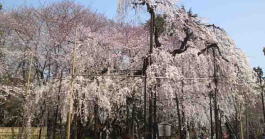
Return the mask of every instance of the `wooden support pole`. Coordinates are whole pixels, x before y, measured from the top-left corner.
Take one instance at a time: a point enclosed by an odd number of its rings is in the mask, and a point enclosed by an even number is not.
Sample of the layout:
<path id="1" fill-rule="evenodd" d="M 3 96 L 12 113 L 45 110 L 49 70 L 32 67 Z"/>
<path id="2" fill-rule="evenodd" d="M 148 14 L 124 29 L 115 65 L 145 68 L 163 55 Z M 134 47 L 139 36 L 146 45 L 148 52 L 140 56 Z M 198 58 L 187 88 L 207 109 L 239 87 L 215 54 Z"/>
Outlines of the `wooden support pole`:
<path id="1" fill-rule="evenodd" d="M 75 71 L 76 53 L 76 38 L 75 39 L 74 46 L 72 54 L 72 71 L 71 69 L 72 73 L 71 84 L 70 88 L 71 86 L 71 91 L 69 91 L 68 98 L 69 111 L 67 115 L 67 124 L 66 135 L 66 139 L 70 139 L 71 137 L 71 124 L 72 120 L 71 122 L 72 117 L 73 103 L 74 87 Z M 78 37 L 77 36 L 77 29 L 76 27 L 75 33 L 75 37 Z"/>

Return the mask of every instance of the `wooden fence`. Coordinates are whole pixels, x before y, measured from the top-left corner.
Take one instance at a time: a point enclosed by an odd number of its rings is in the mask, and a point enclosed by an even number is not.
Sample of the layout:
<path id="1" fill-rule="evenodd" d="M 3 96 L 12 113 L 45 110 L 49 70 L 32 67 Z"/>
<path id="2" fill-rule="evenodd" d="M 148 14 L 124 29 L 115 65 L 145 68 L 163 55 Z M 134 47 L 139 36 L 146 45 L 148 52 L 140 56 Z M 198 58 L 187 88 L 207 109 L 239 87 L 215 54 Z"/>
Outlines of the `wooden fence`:
<path id="1" fill-rule="evenodd" d="M 0 127 L 0 139 L 17 139 L 18 137 L 21 133 L 22 129 L 22 127 Z M 29 135 L 31 139 L 46 139 L 47 135 L 47 127 L 31 127 L 30 129 L 30 133 Z"/>

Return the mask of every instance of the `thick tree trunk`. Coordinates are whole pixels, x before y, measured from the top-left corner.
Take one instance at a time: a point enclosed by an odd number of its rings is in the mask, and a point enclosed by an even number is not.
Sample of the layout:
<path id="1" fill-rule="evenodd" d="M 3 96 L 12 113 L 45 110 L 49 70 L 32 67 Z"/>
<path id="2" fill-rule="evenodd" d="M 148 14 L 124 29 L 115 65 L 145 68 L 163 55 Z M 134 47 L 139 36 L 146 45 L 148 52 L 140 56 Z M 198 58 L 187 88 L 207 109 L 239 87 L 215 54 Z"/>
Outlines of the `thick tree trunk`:
<path id="1" fill-rule="evenodd" d="M 214 107 L 215 123 L 215 131 L 216 139 L 219 139 L 218 128 L 219 128 L 218 123 L 219 120 L 218 115 L 218 110 L 217 105 L 218 107 L 217 100 L 218 86 L 217 71 L 216 58 L 216 54 L 214 48 L 213 50 L 214 66 L 214 81 L 215 85 L 214 96 Z"/>
<path id="2" fill-rule="evenodd" d="M 146 70 L 149 63 L 150 65 L 151 61 L 151 57 L 150 57 L 153 51 L 153 47 L 154 25 L 155 15 L 154 10 L 149 6 L 151 5 L 147 4 L 147 8 L 149 13 L 151 17 L 150 32 L 150 47 L 148 56 L 145 59 L 143 67 L 144 81 L 144 125 L 145 123 L 144 128 L 144 135 L 145 139 L 148 138 L 150 138 L 151 133 L 149 133 L 147 135 L 147 129 L 146 114 L 147 116 L 146 111 L 147 113 L 146 108 L 147 95 L 146 88 L 147 88 L 146 83 L 147 78 L 146 75 Z M 149 119 L 151 114 L 152 113 L 149 113 Z M 149 122 L 151 121 L 150 119 Z M 150 122 L 149 125 L 151 124 Z M 150 130 L 148 131 L 150 132 Z M 150 100 L 149 101 L 150 103 Z"/>

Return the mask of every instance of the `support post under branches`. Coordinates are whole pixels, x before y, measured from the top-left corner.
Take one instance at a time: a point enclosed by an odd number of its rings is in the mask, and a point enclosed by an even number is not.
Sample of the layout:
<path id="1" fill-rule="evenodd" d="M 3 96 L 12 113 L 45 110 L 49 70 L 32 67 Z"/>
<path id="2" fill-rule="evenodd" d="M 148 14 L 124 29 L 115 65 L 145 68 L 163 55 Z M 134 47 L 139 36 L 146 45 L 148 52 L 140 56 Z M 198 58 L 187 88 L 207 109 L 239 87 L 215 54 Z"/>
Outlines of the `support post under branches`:
<path id="1" fill-rule="evenodd" d="M 211 139 L 213 139 L 214 135 L 213 127 L 213 123 L 212 110 L 212 99 L 213 97 L 212 90 L 209 94 L 210 104 L 209 102 L 210 108 L 210 123 L 211 135 Z"/>
<path id="2" fill-rule="evenodd" d="M 262 84 L 262 76 L 260 73 L 259 77 L 259 81 L 261 89 L 261 98 L 262 102 L 263 114 L 263 131 L 265 134 L 265 128 L 264 130 L 265 124 L 265 111 L 264 98 L 264 88 Z"/>
<path id="3" fill-rule="evenodd" d="M 213 50 L 214 66 L 214 82 L 215 86 L 214 93 L 214 107 L 215 123 L 215 131 L 216 139 L 219 139 L 219 133 L 218 135 L 219 131 L 218 133 L 219 129 L 218 131 L 219 124 L 218 126 L 219 123 L 218 120 L 219 122 L 218 113 L 218 109 L 217 105 L 218 107 L 217 101 L 218 85 L 217 69 L 216 60 L 216 54 L 214 49 L 211 50 Z"/>
<path id="4" fill-rule="evenodd" d="M 72 70 L 70 71 L 72 71 L 71 75 L 72 73 L 71 84 L 71 90 L 70 90 L 68 95 L 69 111 L 67 115 L 67 124 L 66 135 L 66 139 L 70 139 L 71 137 L 71 124 L 72 120 L 71 122 L 72 117 L 73 101 L 74 90 L 74 86 L 75 70 L 76 54 L 76 39 L 75 41 L 73 50 L 72 59 Z M 77 34 L 77 30 L 76 28 L 75 35 Z"/>

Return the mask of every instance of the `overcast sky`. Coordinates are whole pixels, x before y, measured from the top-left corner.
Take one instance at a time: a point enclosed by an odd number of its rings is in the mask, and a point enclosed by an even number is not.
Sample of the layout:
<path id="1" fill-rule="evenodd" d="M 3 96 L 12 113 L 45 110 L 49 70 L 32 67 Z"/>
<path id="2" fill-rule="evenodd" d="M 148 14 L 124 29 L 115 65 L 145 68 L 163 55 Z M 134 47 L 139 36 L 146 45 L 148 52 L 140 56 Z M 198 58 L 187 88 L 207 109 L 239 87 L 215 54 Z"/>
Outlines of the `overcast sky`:
<path id="1" fill-rule="evenodd" d="M 179 5 L 183 5 L 187 8 L 192 8 L 193 12 L 206 19 L 209 23 L 218 25 L 226 30 L 231 37 L 236 43 L 238 47 L 242 49 L 247 55 L 252 66 L 262 66 L 265 70 L 265 56 L 263 56 L 262 49 L 265 45 L 265 0 L 182 0 Z M 105 15 L 109 18 L 114 19 L 116 16 L 116 12 L 117 0 L 74 0 L 77 2 L 96 11 Z M 37 6 L 41 3 L 50 3 L 61 0 L 0 0 L 4 5 L 4 7 L 13 9 L 25 4 L 32 6 Z"/>

